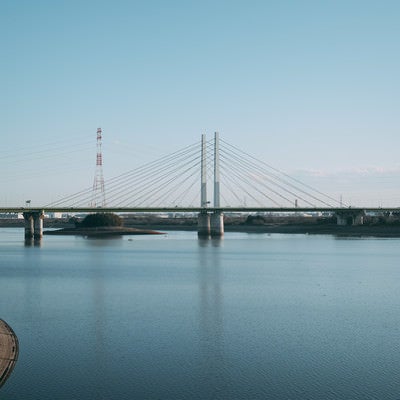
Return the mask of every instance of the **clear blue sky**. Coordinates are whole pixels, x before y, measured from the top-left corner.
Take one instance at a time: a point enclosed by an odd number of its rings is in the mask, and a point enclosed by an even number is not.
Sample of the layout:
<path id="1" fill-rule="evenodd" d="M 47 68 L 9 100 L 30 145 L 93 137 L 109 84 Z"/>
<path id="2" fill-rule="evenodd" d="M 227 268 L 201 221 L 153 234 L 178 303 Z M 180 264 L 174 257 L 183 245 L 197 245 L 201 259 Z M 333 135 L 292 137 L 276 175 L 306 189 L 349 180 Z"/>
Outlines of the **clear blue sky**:
<path id="1" fill-rule="evenodd" d="M 400 1 L 339 0 L 303 1 L 182 1 L 2 0 L 0 4 L 0 121 L 1 125 L 0 160 L 0 205 L 21 205 L 28 197 L 35 204 L 42 204 L 92 185 L 94 175 L 97 126 L 103 129 L 104 174 L 106 179 L 168 153 L 200 140 L 200 134 L 219 131 L 222 139 L 337 198 L 341 193 L 348 204 L 400 205 L 400 77 Z"/>

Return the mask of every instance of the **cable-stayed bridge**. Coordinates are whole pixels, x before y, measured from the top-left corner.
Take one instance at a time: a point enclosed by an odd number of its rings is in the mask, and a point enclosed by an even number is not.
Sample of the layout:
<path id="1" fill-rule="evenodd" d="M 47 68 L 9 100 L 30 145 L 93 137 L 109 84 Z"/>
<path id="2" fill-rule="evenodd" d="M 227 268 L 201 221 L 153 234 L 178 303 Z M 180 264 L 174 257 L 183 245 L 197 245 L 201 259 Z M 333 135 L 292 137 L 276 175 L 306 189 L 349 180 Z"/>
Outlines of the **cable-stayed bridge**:
<path id="1" fill-rule="evenodd" d="M 336 213 L 339 224 L 352 223 L 362 223 L 362 216 L 366 208 L 352 208 L 338 200 L 296 179 L 219 138 L 217 132 L 209 142 L 203 134 L 200 142 L 189 146 L 105 181 L 102 185 L 95 185 L 35 209 L 25 208 L 0 208 L 0 212 L 24 212 L 28 235 L 42 235 L 42 216 L 44 212 L 166 212 L 198 213 L 198 230 L 200 235 L 212 235 L 219 236 L 223 234 L 223 212 L 277 212 L 328 211 Z M 373 212 L 377 208 L 367 208 Z"/>
<path id="2" fill-rule="evenodd" d="M 45 208 L 67 207 L 74 208 L 86 208 L 93 203 L 94 207 L 127 208 L 193 208 L 206 206 L 205 201 L 209 205 L 214 205 L 219 202 L 218 207 L 266 207 L 270 208 L 279 207 L 321 207 L 325 208 L 340 207 L 340 201 L 311 187 L 220 139 L 216 135 L 212 140 L 206 141 L 203 135 L 201 144 L 196 143 L 105 181 L 105 203 L 102 203 L 102 192 L 96 192 L 90 187 L 45 205 Z M 220 192 L 215 194 L 214 182 L 216 173 L 219 177 Z M 207 185 L 206 198 L 200 199 L 203 194 L 199 178 Z"/>

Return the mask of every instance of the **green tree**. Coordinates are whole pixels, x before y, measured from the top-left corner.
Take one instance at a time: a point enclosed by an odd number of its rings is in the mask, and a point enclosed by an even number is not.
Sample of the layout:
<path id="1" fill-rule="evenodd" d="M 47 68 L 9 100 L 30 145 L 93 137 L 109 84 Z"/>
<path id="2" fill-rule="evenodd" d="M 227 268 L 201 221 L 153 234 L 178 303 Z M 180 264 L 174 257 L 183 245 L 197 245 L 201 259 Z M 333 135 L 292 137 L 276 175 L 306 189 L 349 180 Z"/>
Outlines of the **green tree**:
<path id="1" fill-rule="evenodd" d="M 90 214 L 85 217 L 79 225 L 82 227 L 108 227 L 123 226 L 123 220 L 118 215 L 111 213 L 96 213 L 94 214 Z"/>

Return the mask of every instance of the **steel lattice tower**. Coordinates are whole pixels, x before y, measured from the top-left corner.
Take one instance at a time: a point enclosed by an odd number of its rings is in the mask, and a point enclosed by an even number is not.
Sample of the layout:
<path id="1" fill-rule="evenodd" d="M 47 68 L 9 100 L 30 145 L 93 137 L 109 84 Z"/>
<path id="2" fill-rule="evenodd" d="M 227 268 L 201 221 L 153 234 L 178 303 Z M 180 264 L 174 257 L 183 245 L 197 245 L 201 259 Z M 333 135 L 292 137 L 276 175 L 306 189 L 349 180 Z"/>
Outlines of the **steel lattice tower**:
<path id="1" fill-rule="evenodd" d="M 98 127 L 97 132 L 97 144 L 96 167 L 94 180 L 92 195 L 92 199 L 90 205 L 91 207 L 95 207 L 97 208 L 106 206 L 105 192 L 103 172 L 102 165 L 102 129 Z"/>

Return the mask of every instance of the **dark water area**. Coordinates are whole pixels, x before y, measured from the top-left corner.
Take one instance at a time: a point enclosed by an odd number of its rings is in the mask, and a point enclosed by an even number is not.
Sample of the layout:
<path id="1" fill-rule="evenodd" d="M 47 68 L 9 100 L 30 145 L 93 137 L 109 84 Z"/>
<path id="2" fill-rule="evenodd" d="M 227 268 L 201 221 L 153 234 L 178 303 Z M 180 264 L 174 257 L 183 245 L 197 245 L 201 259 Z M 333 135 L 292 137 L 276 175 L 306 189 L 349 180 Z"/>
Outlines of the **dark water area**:
<path id="1" fill-rule="evenodd" d="M 40 246 L 24 246 L 22 229 L 1 229 L 0 234 L 0 316 L 10 324 L 18 336 L 20 347 L 19 359 L 10 378 L 0 391 L 0 399 L 347 399 L 400 399 L 400 239 L 338 239 L 332 236 L 227 233 L 223 240 L 198 240 L 195 232 L 173 232 L 159 236 L 123 236 L 118 239 L 87 239 L 80 237 L 46 236 Z"/>

